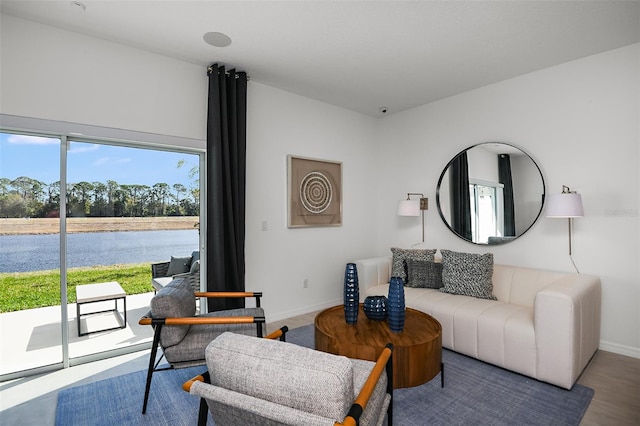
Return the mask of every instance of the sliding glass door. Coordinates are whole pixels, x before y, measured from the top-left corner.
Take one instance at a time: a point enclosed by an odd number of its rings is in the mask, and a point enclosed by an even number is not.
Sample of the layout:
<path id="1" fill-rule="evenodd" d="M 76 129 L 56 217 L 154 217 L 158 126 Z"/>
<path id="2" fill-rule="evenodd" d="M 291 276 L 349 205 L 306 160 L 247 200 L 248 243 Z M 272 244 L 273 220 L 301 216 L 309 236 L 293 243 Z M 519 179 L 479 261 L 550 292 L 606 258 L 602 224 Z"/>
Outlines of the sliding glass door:
<path id="1" fill-rule="evenodd" d="M 172 256 L 187 256 L 199 249 L 200 177 L 201 152 L 168 150 L 132 142 L 126 144 L 100 140 L 60 137 L 33 136 L 0 132 L 0 324 L 2 328 L 1 379 L 14 378 L 17 373 L 49 366 L 61 367 L 146 348 L 151 343 L 151 327 L 138 325 L 139 318 L 147 312 L 153 292 L 151 285 L 151 263 L 170 261 Z"/>
<path id="2" fill-rule="evenodd" d="M 60 267 L 60 162 L 61 142 L 60 138 L 20 134 L 0 133 L 0 333 L 2 337 L 0 348 L 0 377 L 14 372 L 61 364 L 63 360 L 61 316 Z"/>
<path id="3" fill-rule="evenodd" d="M 72 306 L 68 315 L 70 359 L 90 356 L 103 351 L 112 351 L 151 342 L 151 327 L 138 325 L 138 319 L 147 313 L 153 292 L 151 285 L 151 263 L 170 261 L 172 256 L 181 257 L 188 256 L 199 248 L 199 155 L 75 140 L 70 140 L 67 155 L 67 232 L 66 261 L 69 268 L 67 287 L 73 301 L 84 291 L 90 291 L 90 303 Z M 121 291 L 127 295 L 125 299 L 108 299 Z M 125 326 L 124 304 L 126 300 L 127 313 Z"/>

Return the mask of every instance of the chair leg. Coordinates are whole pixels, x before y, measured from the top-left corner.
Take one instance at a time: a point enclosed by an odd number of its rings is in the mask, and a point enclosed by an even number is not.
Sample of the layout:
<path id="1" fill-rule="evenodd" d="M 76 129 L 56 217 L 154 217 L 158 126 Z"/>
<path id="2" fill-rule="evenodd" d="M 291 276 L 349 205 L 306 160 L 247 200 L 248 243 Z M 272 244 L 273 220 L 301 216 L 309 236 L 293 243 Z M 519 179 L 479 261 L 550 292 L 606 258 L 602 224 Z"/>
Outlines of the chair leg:
<path id="1" fill-rule="evenodd" d="M 143 404 L 142 415 L 146 414 L 146 411 L 152 378 L 153 372 L 155 368 L 154 364 L 156 359 L 159 342 L 160 333 L 162 328 L 162 324 L 157 324 L 155 328 L 154 336 L 152 346 L 149 363 Z"/>
<path id="2" fill-rule="evenodd" d="M 201 397 L 198 415 L 198 426 L 206 426 L 208 418 L 208 407 L 205 399 Z"/>
<path id="3" fill-rule="evenodd" d="M 394 389 L 393 374 L 393 352 L 388 360 L 386 365 L 387 383 L 387 392 L 391 396 L 389 405 L 387 411 L 387 415 L 388 425 L 391 426 L 393 423 L 393 393 Z"/>

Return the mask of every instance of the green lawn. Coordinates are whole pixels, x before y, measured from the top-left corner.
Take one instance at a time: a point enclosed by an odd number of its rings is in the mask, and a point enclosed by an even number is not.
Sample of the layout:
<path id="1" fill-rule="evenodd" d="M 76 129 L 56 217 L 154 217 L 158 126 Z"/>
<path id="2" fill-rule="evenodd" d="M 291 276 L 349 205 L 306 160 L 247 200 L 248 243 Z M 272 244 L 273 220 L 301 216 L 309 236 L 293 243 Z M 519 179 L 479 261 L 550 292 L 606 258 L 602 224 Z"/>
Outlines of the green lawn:
<path id="1" fill-rule="evenodd" d="M 9 312 L 36 308 L 40 307 L 60 305 L 60 271 L 36 271 L 23 273 L 0 273 L 0 312 Z M 68 282 L 67 303 L 75 303 L 75 286 L 81 284 L 115 281 L 119 283 L 128 295 L 144 293 L 153 291 L 151 284 L 151 270 L 149 262 L 142 264 L 129 264 L 76 268 L 69 268 L 68 273 Z"/>

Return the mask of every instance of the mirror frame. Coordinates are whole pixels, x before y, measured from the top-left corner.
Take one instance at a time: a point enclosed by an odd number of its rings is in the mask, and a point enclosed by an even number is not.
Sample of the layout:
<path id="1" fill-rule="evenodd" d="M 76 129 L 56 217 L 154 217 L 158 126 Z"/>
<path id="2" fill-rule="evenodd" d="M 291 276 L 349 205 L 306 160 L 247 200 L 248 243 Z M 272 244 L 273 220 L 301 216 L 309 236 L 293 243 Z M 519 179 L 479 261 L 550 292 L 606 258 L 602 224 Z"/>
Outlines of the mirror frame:
<path id="1" fill-rule="evenodd" d="M 508 243 L 517 239 L 528 232 L 539 219 L 543 211 L 546 198 L 546 186 L 543 174 L 540 168 L 536 162 L 526 151 L 515 145 L 503 142 L 482 142 L 468 147 L 457 153 L 445 166 L 438 181 L 436 191 L 436 203 L 440 217 L 449 230 L 462 240 L 473 244 L 487 246 L 499 245 Z M 474 148 L 484 145 L 503 145 L 508 146 L 510 150 L 514 149 L 519 151 L 531 160 L 539 174 L 542 186 L 542 192 L 540 208 L 532 222 L 521 232 L 513 238 L 495 244 L 475 242 L 464 237 L 454 230 L 449 222 L 445 217 L 442 211 L 440 199 L 440 190 L 442 181 L 455 159 L 464 153 Z"/>

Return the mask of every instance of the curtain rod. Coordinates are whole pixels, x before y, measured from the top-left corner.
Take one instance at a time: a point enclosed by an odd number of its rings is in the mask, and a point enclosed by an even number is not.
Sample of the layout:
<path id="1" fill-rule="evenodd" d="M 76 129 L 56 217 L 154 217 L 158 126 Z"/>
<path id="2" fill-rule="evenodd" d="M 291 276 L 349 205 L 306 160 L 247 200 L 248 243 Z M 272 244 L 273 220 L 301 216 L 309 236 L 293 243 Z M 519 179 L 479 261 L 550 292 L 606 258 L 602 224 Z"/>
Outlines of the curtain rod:
<path id="1" fill-rule="evenodd" d="M 213 65 L 211 65 L 207 67 L 207 73 L 208 75 L 212 73 L 213 71 Z M 229 76 L 232 73 L 229 71 L 225 71 L 225 75 Z M 246 75 L 246 80 L 249 81 L 250 81 L 250 77 L 249 75 L 245 73 Z M 237 74 L 237 72 L 234 72 L 236 80 L 238 78 L 240 77 Z"/>

